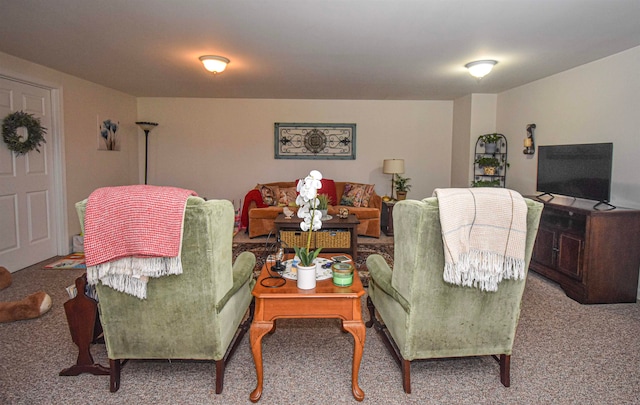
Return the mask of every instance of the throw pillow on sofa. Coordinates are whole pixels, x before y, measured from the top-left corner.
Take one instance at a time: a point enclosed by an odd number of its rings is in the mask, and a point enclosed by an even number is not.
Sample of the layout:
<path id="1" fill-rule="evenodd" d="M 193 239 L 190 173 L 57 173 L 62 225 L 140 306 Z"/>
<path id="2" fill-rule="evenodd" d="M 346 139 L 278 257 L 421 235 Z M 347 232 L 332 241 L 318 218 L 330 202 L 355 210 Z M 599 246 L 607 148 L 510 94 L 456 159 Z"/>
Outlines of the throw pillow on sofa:
<path id="1" fill-rule="evenodd" d="M 297 194 L 296 187 L 291 187 L 287 188 L 279 188 L 278 205 L 281 206 L 288 206 L 295 205 Z"/>
<path id="2" fill-rule="evenodd" d="M 274 206 L 278 204 L 279 192 L 279 186 L 274 186 L 259 184 L 255 187 L 260 191 L 262 197 L 263 203 L 270 206 Z"/>
<path id="3" fill-rule="evenodd" d="M 350 183 L 346 183 L 342 197 L 339 205 L 351 206 L 356 207 L 369 207 L 369 202 L 374 191 L 374 185 L 368 184 Z"/>
<path id="4" fill-rule="evenodd" d="M 327 194 L 329 201 L 329 205 L 334 205 L 332 206 L 338 205 L 338 199 L 337 195 L 336 186 L 334 180 L 322 178 L 321 181 L 322 187 L 318 192 L 321 194 Z"/>

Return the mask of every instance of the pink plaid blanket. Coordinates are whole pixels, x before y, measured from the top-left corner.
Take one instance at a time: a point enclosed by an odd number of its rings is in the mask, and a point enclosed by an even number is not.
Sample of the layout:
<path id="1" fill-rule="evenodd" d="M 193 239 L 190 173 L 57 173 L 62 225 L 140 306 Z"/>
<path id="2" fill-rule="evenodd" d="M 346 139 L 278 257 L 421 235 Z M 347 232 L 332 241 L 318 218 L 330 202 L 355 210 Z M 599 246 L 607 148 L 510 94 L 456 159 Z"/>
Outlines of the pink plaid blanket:
<path id="1" fill-rule="evenodd" d="M 91 194 L 86 205 L 85 224 L 85 256 L 87 266 L 93 266 L 127 257 L 177 257 L 180 253 L 183 221 L 187 198 L 197 195 L 194 191 L 178 188 L 141 185 L 99 188 Z"/>

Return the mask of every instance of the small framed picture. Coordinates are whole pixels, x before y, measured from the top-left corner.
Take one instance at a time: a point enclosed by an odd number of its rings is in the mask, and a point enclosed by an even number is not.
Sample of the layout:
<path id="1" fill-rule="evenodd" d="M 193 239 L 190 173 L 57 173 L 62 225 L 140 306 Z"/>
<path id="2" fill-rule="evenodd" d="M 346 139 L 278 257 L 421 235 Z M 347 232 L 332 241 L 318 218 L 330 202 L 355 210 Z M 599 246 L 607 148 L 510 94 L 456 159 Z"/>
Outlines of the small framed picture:
<path id="1" fill-rule="evenodd" d="M 335 262 L 348 262 L 352 260 L 347 257 L 348 256 L 338 255 L 340 256 L 334 256 L 330 258 Z"/>

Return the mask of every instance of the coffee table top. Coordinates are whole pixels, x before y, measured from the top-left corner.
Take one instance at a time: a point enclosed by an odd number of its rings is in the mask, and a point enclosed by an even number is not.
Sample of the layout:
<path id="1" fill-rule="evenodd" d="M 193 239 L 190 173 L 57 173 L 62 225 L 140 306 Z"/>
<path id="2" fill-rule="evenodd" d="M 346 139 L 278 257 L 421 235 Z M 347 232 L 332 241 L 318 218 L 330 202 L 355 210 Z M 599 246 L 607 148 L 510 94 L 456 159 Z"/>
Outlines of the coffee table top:
<path id="1" fill-rule="evenodd" d="M 252 293 L 255 297 L 264 298 L 287 298 L 314 297 L 321 298 L 341 296 L 346 298 L 350 297 L 355 298 L 363 296 L 365 292 L 363 286 L 355 268 L 354 269 L 353 285 L 346 287 L 339 287 L 334 285 L 332 279 L 328 279 L 317 281 L 315 289 L 306 290 L 298 289 L 296 280 L 288 279 L 285 278 L 286 282 L 283 286 L 275 288 L 264 287 L 260 282 L 269 276 L 267 266 L 271 265 L 271 262 L 267 262 L 263 267 L 257 282 Z M 330 258 L 336 254 L 320 254 L 320 257 Z M 293 258 L 293 254 L 288 254 L 284 259 L 289 259 Z M 349 255 L 341 254 L 350 257 Z"/>
<path id="2" fill-rule="evenodd" d="M 344 226 L 345 228 L 354 226 L 359 224 L 360 222 L 355 214 L 349 214 L 348 218 L 340 218 L 336 215 L 333 215 L 331 219 L 322 221 L 324 227 L 339 227 Z M 298 227 L 303 220 L 295 215 L 291 218 L 287 219 L 281 212 L 276 218 L 274 222 L 277 225 L 281 228 Z"/>

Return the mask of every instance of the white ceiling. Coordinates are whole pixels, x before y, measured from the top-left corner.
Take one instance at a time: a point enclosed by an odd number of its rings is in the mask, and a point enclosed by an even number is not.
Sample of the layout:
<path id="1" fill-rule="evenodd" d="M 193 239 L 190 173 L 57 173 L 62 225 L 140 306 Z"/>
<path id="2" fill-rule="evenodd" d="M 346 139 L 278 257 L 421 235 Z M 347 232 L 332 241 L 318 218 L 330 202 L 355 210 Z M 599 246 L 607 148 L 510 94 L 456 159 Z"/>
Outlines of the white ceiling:
<path id="1" fill-rule="evenodd" d="M 414 100 L 450 100 L 472 93 L 497 93 L 640 45 L 640 0 L 217 0 L 0 0 L 0 51 L 136 96 L 161 97 Z M 491 74 L 478 82 L 465 71 L 464 64 L 477 59 L 495 59 L 500 61 Z M 203 69 L 198 57 L 205 54 L 222 55 L 231 60 L 226 72 L 215 77 Z"/>

